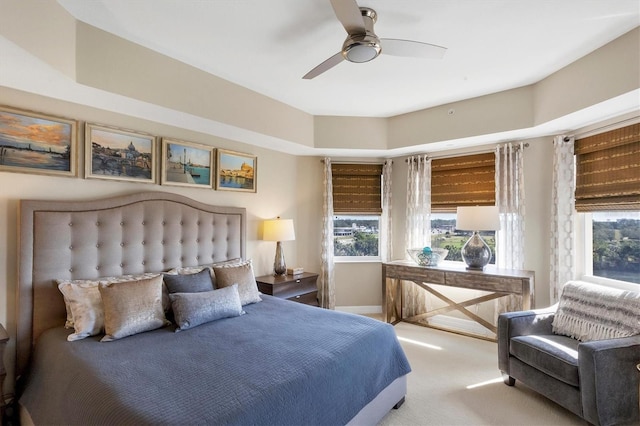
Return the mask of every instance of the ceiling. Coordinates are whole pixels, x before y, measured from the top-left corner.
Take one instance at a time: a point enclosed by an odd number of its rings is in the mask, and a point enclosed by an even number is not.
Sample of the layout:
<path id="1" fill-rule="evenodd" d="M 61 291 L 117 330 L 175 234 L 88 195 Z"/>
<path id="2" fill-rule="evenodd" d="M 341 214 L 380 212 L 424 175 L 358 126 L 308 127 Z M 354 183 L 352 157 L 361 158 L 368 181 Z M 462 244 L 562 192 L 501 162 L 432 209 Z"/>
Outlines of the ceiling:
<path id="1" fill-rule="evenodd" d="M 346 33 L 334 13 L 329 0 L 189 0 L 59 0 L 60 4 L 77 19 L 314 115 L 387 117 L 527 85 L 538 81 L 640 25 L 640 0 L 360 0 L 358 5 L 373 8 L 379 14 L 374 30 L 379 37 L 415 40 L 448 47 L 442 60 L 419 59 L 382 55 L 370 62 L 359 64 L 343 62 L 311 81 L 301 77 L 314 67 L 340 50 Z"/>

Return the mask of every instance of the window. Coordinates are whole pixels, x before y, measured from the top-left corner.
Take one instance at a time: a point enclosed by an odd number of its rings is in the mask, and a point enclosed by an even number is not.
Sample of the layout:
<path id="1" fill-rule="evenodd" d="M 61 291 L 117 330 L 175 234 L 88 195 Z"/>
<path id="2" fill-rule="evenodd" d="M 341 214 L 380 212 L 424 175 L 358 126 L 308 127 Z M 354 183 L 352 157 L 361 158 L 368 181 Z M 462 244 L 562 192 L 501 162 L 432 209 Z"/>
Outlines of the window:
<path id="1" fill-rule="evenodd" d="M 495 152 L 444 158 L 432 160 L 431 195 L 432 204 L 431 225 L 431 245 L 435 248 L 443 248 L 449 250 L 445 261 L 462 261 L 461 250 L 465 243 L 472 236 L 472 231 L 460 231 L 456 229 L 456 208 L 460 206 L 495 205 Z M 491 264 L 495 264 L 495 231 L 484 231 L 479 233 L 492 250 Z"/>
<path id="2" fill-rule="evenodd" d="M 628 126 L 576 140 L 575 144 L 576 164 L 576 210 L 581 213 L 578 220 L 584 223 L 581 235 L 584 242 L 584 254 L 578 263 L 584 276 L 606 284 L 612 280 L 616 282 L 640 284 L 640 122 Z"/>
<path id="3" fill-rule="evenodd" d="M 379 257 L 379 216 L 356 215 L 354 216 L 334 216 L 334 256 L 343 257 Z"/>
<path id="4" fill-rule="evenodd" d="M 584 275 L 600 280 L 613 280 L 631 283 L 640 285 L 640 211 L 610 212 L 600 211 L 584 214 L 585 256 Z"/>
<path id="5" fill-rule="evenodd" d="M 379 229 L 382 210 L 382 164 L 332 164 L 332 175 L 334 218 L 334 257 L 338 260 L 358 261 L 367 260 L 379 260 L 380 252 Z"/>
<path id="6" fill-rule="evenodd" d="M 432 213 L 431 218 L 431 245 L 435 248 L 441 248 L 449 250 L 445 261 L 463 261 L 461 254 L 461 250 L 465 243 L 472 236 L 472 231 L 460 231 L 456 229 L 456 213 Z M 482 231 L 480 234 L 490 248 L 492 253 L 492 258 L 489 264 L 495 264 L 495 231 Z"/>

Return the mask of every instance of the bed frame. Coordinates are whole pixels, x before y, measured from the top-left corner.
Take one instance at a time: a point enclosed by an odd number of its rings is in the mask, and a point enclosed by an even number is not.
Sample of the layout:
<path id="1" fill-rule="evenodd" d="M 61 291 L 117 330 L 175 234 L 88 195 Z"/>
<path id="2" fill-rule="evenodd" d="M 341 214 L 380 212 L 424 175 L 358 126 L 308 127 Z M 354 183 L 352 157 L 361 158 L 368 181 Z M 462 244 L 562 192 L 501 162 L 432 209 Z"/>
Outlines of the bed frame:
<path id="1" fill-rule="evenodd" d="M 56 286 L 55 279 L 91 279 L 100 277 L 165 271 L 175 267 L 199 265 L 246 257 L 246 208 L 212 206 L 176 194 L 160 192 L 145 192 L 92 201 L 47 201 L 21 200 L 19 215 L 19 269 L 16 374 L 18 380 L 28 366 L 33 347 L 38 337 L 44 330 L 65 324 L 66 312 L 63 299 Z M 406 377 L 395 381 L 353 419 L 359 423 L 377 423 L 389 409 L 403 400 L 406 392 Z"/>

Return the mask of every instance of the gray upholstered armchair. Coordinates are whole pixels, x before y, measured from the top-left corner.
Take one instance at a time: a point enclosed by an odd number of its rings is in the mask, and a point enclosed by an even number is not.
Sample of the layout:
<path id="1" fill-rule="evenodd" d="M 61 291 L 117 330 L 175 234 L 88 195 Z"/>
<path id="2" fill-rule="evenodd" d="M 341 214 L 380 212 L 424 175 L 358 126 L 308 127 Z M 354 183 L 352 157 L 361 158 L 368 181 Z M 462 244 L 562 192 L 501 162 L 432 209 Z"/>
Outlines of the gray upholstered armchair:
<path id="1" fill-rule="evenodd" d="M 640 334 L 635 336 L 583 342 L 567 336 L 553 333 L 552 323 L 558 304 L 546 309 L 505 313 L 500 315 L 498 321 L 498 338 L 499 368 L 502 372 L 506 385 L 513 386 L 517 379 L 530 388 L 559 404 L 594 425 L 640 425 L 639 390 Z"/>

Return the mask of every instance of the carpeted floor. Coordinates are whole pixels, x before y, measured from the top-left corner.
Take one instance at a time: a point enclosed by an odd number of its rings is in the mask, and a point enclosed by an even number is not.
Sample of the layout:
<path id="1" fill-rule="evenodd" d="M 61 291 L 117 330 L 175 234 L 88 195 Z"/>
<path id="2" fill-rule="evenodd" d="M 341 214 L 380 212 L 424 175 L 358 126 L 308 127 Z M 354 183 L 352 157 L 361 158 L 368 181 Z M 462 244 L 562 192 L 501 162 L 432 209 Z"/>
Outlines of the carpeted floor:
<path id="1" fill-rule="evenodd" d="M 394 327 L 412 367 L 412 372 L 408 378 L 408 390 L 405 403 L 397 410 L 393 410 L 380 422 L 381 426 L 408 425 L 524 425 L 534 426 L 559 425 L 588 425 L 583 420 L 561 407 L 527 388 L 518 381 L 514 387 L 508 387 L 503 383 L 497 365 L 497 347 L 496 343 L 404 323 L 400 323 Z"/>

